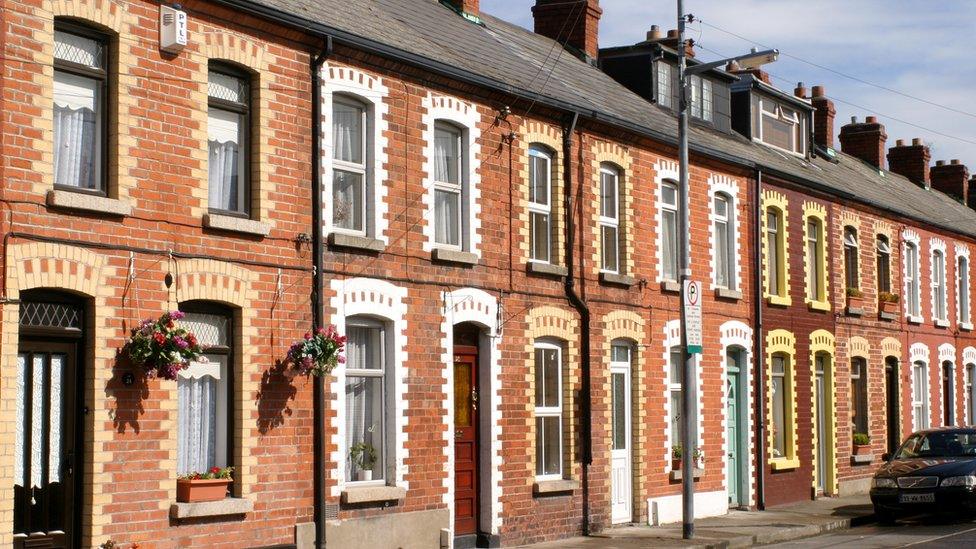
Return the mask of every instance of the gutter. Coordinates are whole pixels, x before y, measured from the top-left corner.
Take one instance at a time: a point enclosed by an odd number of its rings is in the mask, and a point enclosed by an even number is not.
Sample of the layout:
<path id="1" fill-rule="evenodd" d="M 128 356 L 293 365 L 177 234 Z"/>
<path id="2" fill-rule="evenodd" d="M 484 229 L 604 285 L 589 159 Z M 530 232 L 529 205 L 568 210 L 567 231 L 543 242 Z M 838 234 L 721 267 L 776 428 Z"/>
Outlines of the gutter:
<path id="1" fill-rule="evenodd" d="M 567 298 L 580 316 L 581 325 L 580 334 L 581 355 L 580 424 L 580 431 L 582 462 L 582 506 L 583 532 L 585 536 L 590 534 L 589 505 L 589 486 L 588 477 L 589 467 L 592 463 L 592 446 L 591 425 L 592 413 L 590 367 L 591 363 L 590 348 L 590 312 L 588 307 L 576 291 L 574 283 L 574 258 L 575 226 L 573 220 L 574 201 L 572 197 L 572 139 L 579 117 L 579 112 L 572 112 L 571 122 L 563 127 L 563 140 L 562 144 L 564 184 L 564 202 L 566 222 L 566 254 L 567 274 L 564 280 L 564 287 Z"/>
<path id="2" fill-rule="evenodd" d="M 753 286 L 754 326 L 753 330 L 754 346 L 753 364 L 755 368 L 756 420 L 756 438 L 755 447 L 757 467 L 756 485 L 757 489 L 757 508 L 765 511 L 765 402 L 764 357 L 763 320 L 763 304 L 762 239 L 762 218 L 764 214 L 762 206 L 762 170 L 757 168 L 755 172 L 755 187 L 753 241 Z"/>
<path id="3" fill-rule="evenodd" d="M 317 328 L 322 326 L 324 321 L 323 258 L 321 163 L 320 135 L 321 131 L 321 86 L 320 71 L 323 64 L 333 53 L 333 38 L 327 35 L 322 49 L 312 61 L 309 66 L 312 85 L 312 115 L 311 120 L 312 150 L 312 223 L 313 285 L 312 299 L 313 327 Z M 326 516 L 325 411 L 325 381 L 319 376 L 313 376 L 313 443 L 314 515 L 316 548 L 326 548 Z"/>

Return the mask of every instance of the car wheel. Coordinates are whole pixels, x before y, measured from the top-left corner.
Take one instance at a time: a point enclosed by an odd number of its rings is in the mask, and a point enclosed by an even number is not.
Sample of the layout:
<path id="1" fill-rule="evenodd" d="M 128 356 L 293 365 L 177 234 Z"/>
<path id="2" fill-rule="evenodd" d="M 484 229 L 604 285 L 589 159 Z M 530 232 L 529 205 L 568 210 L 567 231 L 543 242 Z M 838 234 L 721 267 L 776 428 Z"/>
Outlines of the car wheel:
<path id="1" fill-rule="evenodd" d="M 874 514 L 876 519 L 879 524 L 884 525 L 893 525 L 896 519 L 895 515 L 890 511 L 883 509 L 879 507 L 875 506 L 874 509 Z"/>

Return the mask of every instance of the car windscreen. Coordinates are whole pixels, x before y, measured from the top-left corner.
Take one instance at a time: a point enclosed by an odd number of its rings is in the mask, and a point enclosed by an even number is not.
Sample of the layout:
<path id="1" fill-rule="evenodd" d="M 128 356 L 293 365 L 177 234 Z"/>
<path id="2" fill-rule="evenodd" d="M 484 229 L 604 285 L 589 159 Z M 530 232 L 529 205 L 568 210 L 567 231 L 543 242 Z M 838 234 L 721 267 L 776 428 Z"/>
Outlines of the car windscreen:
<path id="1" fill-rule="evenodd" d="M 947 431 L 945 432 L 936 432 L 915 434 L 908 438 L 895 454 L 895 459 L 962 457 L 976 457 L 976 431 Z"/>

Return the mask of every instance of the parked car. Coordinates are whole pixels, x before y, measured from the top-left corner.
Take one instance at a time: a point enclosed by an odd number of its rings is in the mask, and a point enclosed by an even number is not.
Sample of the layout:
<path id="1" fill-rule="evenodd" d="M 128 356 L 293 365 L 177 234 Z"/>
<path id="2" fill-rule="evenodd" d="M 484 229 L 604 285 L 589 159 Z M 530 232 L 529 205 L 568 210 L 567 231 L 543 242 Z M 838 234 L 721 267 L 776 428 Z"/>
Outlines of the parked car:
<path id="1" fill-rule="evenodd" d="M 870 493 L 876 516 L 880 522 L 890 522 L 900 515 L 930 512 L 976 512 L 976 428 L 942 428 L 919 431 L 910 435 L 893 455 L 883 454 L 884 463 L 872 479 Z"/>

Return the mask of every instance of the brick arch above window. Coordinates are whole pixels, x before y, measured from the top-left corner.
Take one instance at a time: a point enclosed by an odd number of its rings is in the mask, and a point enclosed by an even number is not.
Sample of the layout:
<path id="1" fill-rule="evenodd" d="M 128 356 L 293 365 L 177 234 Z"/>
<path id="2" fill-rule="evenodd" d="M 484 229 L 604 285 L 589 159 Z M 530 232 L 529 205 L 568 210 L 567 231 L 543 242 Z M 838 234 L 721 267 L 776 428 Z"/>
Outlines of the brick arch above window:
<path id="1" fill-rule="evenodd" d="M 881 342 L 881 349 L 884 357 L 894 357 L 901 361 L 902 346 L 901 342 L 897 339 L 893 337 L 886 337 Z"/>
<path id="2" fill-rule="evenodd" d="M 593 192 L 596 199 L 591 226 L 593 249 L 592 262 L 594 275 L 600 271 L 602 242 L 600 235 L 600 223 L 601 171 L 605 166 L 616 170 L 618 175 L 618 215 L 619 225 L 618 239 L 620 243 L 619 274 L 633 276 L 636 266 L 635 259 L 634 230 L 635 226 L 633 202 L 633 189 L 634 177 L 632 171 L 633 159 L 629 149 L 618 144 L 594 139 L 590 148 L 593 157 L 591 163 Z"/>
<path id="3" fill-rule="evenodd" d="M 550 254 L 550 262 L 554 265 L 564 265 L 565 259 L 564 209 L 563 205 L 564 183 L 564 173 L 561 130 L 554 126 L 535 121 L 526 121 L 518 130 L 519 138 L 516 142 L 518 147 L 520 163 L 519 184 L 516 189 L 518 204 L 518 218 L 522 228 L 518 244 L 522 263 L 528 263 L 530 256 L 530 218 L 528 204 L 529 167 L 528 163 L 529 151 L 532 146 L 539 146 L 551 154 L 550 195 L 552 234 Z"/>
<path id="4" fill-rule="evenodd" d="M 963 349 L 962 355 L 963 363 L 968 365 L 969 364 L 976 364 L 976 347 L 968 346 Z"/>
<path id="5" fill-rule="evenodd" d="M 608 313 L 603 317 L 604 329 L 608 343 L 616 339 L 629 339 L 640 345 L 645 341 L 645 323 L 643 318 L 638 314 L 632 311 L 616 310 Z"/>
<path id="6" fill-rule="evenodd" d="M 913 363 L 917 361 L 920 361 L 928 364 L 930 352 L 928 347 L 924 343 L 918 342 L 912 344 L 909 349 L 909 361 Z"/>
<path id="7" fill-rule="evenodd" d="M 784 382 L 785 387 L 790 389 L 790 400 L 784 404 L 789 415 L 788 423 L 783 426 L 791 432 L 784 437 L 786 454 L 775 458 L 770 451 L 768 461 L 774 469 L 794 469 L 798 467 L 800 462 L 798 455 L 797 400 L 796 389 L 796 338 L 792 332 L 782 329 L 777 329 L 769 332 L 766 337 L 766 379 L 772 380 L 773 357 L 777 355 L 785 355 L 788 359 Z M 773 403 L 773 384 L 768 382 L 766 390 L 766 403 Z M 768 429 L 767 439 L 766 443 L 770 448 L 774 448 L 774 434 L 773 429 Z M 770 404 L 766 409 L 767 417 L 767 425 L 773 425 L 773 408 Z"/>
<path id="8" fill-rule="evenodd" d="M 950 343 L 942 343 L 938 348 L 938 359 L 940 363 L 947 361 L 951 362 L 955 365 L 956 359 L 956 350 L 954 346 Z"/>
<path id="9" fill-rule="evenodd" d="M 870 345 L 867 339 L 859 336 L 854 336 L 849 338 L 848 343 L 848 350 L 851 357 L 860 357 L 868 360 L 870 353 Z"/>
<path id="10" fill-rule="evenodd" d="M 829 311 L 831 307 L 829 297 L 829 279 L 828 272 L 829 268 L 827 240 L 827 211 L 825 206 L 817 202 L 809 201 L 803 203 L 803 230 L 804 240 L 803 245 L 804 271 L 805 277 L 811 269 L 818 268 L 819 272 L 817 277 L 823 299 L 819 299 L 815 296 L 805 295 L 805 301 L 811 309 Z M 821 265 L 811 265 L 808 251 L 807 253 L 808 225 L 810 220 L 816 220 L 820 227 L 820 259 Z M 809 294 L 810 288 L 806 289 L 806 294 Z M 809 286 L 809 282 L 805 282 L 805 287 Z"/>
<path id="11" fill-rule="evenodd" d="M 762 236 L 762 247 L 763 296 L 772 304 L 784 306 L 789 306 L 792 302 L 790 294 L 790 261 L 788 201 L 785 194 L 771 190 L 764 190 L 762 198 L 762 214 L 760 219 Z M 768 243 L 767 213 L 771 210 L 778 215 L 780 223 L 779 231 L 781 243 L 778 250 L 780 255 L 780 268 L 777 275 L 783 281 L 778 295 L 770 294 Z"/>
<path id="12" fill-rule="evenodd" d="M 719 196 L 724 196 L 728 202 L 729 211 L 727 218 L 729 229 L 733 234 L 728 251 L 732 265 L 733 273 L 727 289 L 736 291 L 741 289 L 741 261 L 739 261 L 739 251 L 742 247 L 741 238 L 741 227 L 739 211 L 739 180 L 722 174 L 711 174 L 708 179 L 709 215 L 709 230 L 712 252 L 709 257 L 711 276 L 711 289 L 718 287 L 717 259 L 715 253 L 716 231 L 715 224 L 717 216 L 715 200 Z"/>

